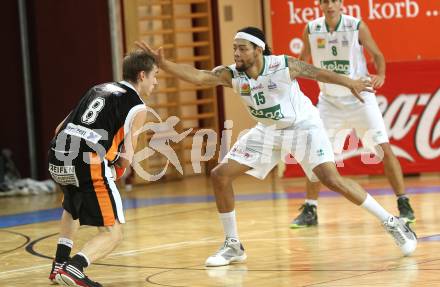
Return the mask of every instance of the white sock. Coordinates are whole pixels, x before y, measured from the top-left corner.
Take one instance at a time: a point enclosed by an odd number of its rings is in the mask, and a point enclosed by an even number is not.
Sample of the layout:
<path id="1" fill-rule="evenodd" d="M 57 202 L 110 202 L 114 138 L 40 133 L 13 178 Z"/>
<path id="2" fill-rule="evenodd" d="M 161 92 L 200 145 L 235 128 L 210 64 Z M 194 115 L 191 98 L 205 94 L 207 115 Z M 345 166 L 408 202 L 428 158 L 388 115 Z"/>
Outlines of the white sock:
<path id="1" fill-rule="evenodd" d="M 225 213 L 219 213 L 219 216 L 221 221 L 223 225 L 224 231 L 226 237 L 239 239 L 237 229 L 235 210 L 233 210 L 233 211 Z"/>
<path id="2" fill-rule="evenodd" d="M 384 209 L 375 199 L 368 194 L 365 200 L 360 206 L 364 208 L 383 222 L 384 221 L 388 220 L 388 218 L 393 215 L 391 214 Z"/>
<path id="3" fill-rule="evenodd" d="M 73 241 L 67 238 L 62 238 L 62 237 L 58 239 L 58 244 L 60 244 L 65 245 L 71 248 L 73 247 Z"/>
<path id="4" fill-rule="evenodd" d="M 405 194 L 397 196 L 399 198 L 397 199 L 404 198 L 408 199 L 408 196 Z"/>
<path id="5" fill-rule="evenodd" d="M 316 206 L 317 208 L 318 204 L 318 200 L 306 199 L 305 202 L 306 203 L 310 205 Z"/>

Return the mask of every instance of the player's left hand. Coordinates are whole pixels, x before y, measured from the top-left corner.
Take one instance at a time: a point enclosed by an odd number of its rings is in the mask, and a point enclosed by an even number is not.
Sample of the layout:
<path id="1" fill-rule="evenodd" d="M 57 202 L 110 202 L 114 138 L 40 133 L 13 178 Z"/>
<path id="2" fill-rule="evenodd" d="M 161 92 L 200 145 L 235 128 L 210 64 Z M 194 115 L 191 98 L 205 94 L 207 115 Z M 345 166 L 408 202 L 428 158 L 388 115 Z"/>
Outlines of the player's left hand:
<path id="1" fill-rule="evenodd" d="M 364 101 L 361 95 L 361 92 L 369 92 L 373 93 L 375 92 L 372 86 L 372 82 L 368 79 L 363 78 L 363 79 L 352 80 L 352 82 L 350 88 L 351 91 L 353 95 L 357 98 L 363 103 L 364 103 Z"/>
<path id="2" fill-rule="evenodd" d="M 142 50 L 150 54 L 155 57 L 157 65 L 160 67 L 165 61 L 165 59 L 163 47 L 157 48 L 159 49 L 154 49 L 147 44 L 146 42 L 142 41 L 135 41 L 135 45 Z"/>
<path id="3" fill-rule="evenodd" d="M 382 87 L 385 82 L 385 75 L 368 75 L 371 77 L 372 87 L 376 89 Z"/>

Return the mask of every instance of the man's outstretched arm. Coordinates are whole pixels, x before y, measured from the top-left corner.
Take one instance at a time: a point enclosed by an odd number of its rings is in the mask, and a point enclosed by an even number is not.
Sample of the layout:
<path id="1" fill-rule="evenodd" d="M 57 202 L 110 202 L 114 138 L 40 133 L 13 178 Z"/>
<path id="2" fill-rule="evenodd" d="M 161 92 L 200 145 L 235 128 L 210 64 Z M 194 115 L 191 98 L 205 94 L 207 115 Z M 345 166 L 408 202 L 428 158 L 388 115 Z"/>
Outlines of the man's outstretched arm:
<path id="1" fill-rule="evenodd" d="M 198 85 L 209 86 L 216 86 L 220 85 L 223 86 L 232 87 L 232 76 L 228 68 L 224 66 L 219 66 L 215 68 L 211 71 L 205 70 L 200 70 L 190 65 L 184 64 L 180 64 L 167 60 L 164 56 L 162 47 L 156 50 L 153 49 L 143 41 L 141 42 L 136 42 L 136 45 L 143 50 L 154 56 L 159 67 L 166 72 L 176 76 L 181 79 L 188 82 Z"/>
<path id="2" fill-rule="evenodd" d="M 362 79 L 354 80 L 348 77 L 340 75 L 334 72 L 323 69 L 318 68 L 313 65 L 307 63 L 299 60 L 292 57 L 288 57 L 288 63 L 290 75 L 292 79 L 299 77 L 300 78 L 305 78 L 326 83 L 337 84 L 349 88 L 354 96 L 358 98 L 362 103 L 363 100 L 359 93 L 363 91 L 373 92 L 370 81 L 366 79 Z"/>

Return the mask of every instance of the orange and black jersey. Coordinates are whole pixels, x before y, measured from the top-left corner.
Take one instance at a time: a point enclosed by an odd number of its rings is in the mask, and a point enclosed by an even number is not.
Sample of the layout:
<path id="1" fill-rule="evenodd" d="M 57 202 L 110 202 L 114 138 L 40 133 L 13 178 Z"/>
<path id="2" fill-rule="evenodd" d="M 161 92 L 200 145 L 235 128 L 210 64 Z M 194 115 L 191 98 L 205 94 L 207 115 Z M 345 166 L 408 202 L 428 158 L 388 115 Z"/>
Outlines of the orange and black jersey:
<path id="1" fill-rule="evenodd" d="M 122 82 L 114 82 L 97 85 L 88 90 L 78 104 L 72 111 L 66 119 L 51 143 L 51 149 L 59 151 L 72 152 L 82 157 L 83 153 L 92 152 L 97 153 L 100 158 L 105 158 L 110 164 L 116 161 L 119 156 L 119 150 L 124 140 L 125 135 L 129 132 L 130 123 L 136 112 L 145 108 L 144 104 L 140 97 L 130 84 L 124 81 Z"/>

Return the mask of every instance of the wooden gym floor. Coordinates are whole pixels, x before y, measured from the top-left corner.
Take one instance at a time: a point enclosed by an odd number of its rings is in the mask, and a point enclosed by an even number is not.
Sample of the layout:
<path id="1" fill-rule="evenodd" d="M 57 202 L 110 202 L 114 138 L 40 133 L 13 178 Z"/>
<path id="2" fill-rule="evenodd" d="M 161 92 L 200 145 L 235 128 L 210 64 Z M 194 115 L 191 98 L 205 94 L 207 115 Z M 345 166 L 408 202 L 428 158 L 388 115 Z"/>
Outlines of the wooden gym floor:
<path id="1" fill-rule="evenodd" d="M 106 286 L 211 286 L 252 287 L 307 286 L 440 286 L 440 204 L 440 176 L 436 174 L 404 179 L 417 217 L 417 223 L 413 226 L 419 237 L 418 248 L 413 256 L 404 258 L 390 237 L 372 215 L 330 191 L 322 191 L 318 209 L 319 227 L 296 230 L 289 229 L 289 224 L 303 202 L 304 180 L 275 180 L 273 175 L 262 181 L 245 176 L 237 180 L 234 186 L 238 198 L 236 209 L 240 236 L 248 256 L 247 263 L 215 268 L 205 268 L 203 264 L 207 256 L 216 251 L 223 242 L 223 234 L 213 199 L 209 179 L 200 176 L 169 183 L 157 183 L 137 188 L 131 192 L 121 191 L 126 209 L 127 223 L 124 227 L 125 240 L 111 255 L 88 268 L 87 275 Z M 47 278 L 56 246 L 61 194 L 35 196 L 0 198 L 0 286 L 51 286 Z M 380 203 L 397 215 L 396 200 L 384 178 L 357 178 Z M 75 242 L 73 252 L 77 252 L 79 247 L 96 231 L 93 227 L 81 228 Z"/>

